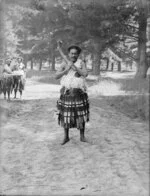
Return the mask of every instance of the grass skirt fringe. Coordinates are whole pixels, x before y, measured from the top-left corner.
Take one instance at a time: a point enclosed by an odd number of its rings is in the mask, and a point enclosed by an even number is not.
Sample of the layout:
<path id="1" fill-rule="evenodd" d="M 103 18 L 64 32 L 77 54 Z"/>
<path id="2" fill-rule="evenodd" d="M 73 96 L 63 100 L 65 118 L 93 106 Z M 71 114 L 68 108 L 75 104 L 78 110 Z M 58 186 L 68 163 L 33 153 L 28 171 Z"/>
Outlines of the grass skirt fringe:
<path id="1" fill-rule="evenodd" d="M 75 89 L 65 90 L 65 88 L 62 88 L 61 91 L 60 99 L 57 102 L 57 107 L 59 112 L 58 117 L 58 124 L 65 128 L 74 128 L 81 129 L 84 127 L 85 123 L 89 121 L 89 102 L 87 93 L 84 92 L 80 89 Z"/>

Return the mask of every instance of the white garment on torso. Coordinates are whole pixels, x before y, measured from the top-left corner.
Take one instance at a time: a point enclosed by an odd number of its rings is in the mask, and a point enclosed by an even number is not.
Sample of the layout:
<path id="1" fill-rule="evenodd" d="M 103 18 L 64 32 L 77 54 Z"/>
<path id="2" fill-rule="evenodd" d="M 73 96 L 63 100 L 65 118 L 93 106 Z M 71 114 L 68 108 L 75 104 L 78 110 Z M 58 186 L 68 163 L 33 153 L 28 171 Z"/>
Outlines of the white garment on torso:
<path id="1" fill-rule="evenodd" d="M 20 76 L 24 75 L 24 71 L 22 70 L 15 70 L 15 72 L 14 70 L 12 74 L 15 75 L 22 75 Z"/>
<path id="2" fill-rule="evenodd" d="M 24 64 L 21 62 L 18 66 L 18 70 L 13 71 L 13 72 L 14 75 L 18 75 L 25 76 L 25 73 L 23 69 L 24 68 Z"/>
<path id="3" fill-rule="evenodd" d="M 19 69 L 23 69 L 24 68 L 24 64 L 21 62 L 19 66 Z"/>
<path id="4" fill-rule="evenodd" d="M 86 85 L 85 78 L 83 76 L 77 77 L 76 78 L 75 73 L 77 72 L 72 69 L 70 69 L 67 75 L 64 75 L 61 79 L 60 83 L 62 87 L 64 87 L 68 89 L 73 88 L 79 88 L 85 91 L 86 89 Z M 82 60 L 77 60 L 77 62 L 73 64 L 77 67 L 80 68 L 82 68 Z"/>

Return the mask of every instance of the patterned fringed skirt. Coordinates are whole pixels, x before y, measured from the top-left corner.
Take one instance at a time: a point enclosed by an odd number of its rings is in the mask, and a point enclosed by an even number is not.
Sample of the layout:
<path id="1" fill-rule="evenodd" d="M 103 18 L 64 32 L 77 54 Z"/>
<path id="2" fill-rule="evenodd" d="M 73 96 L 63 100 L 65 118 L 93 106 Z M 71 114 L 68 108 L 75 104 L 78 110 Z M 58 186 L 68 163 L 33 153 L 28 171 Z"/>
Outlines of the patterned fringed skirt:
<path id="1" fill-rule="evenodd" d="M 65 129 L 70 128 L 74 128 L 81 129 L 84 127 L 85 123 L 89 121 L 89 102 L 87 93 L 81 90 L 82 89 L 75 88 L 67 90 L 63 87 L 60 92 L 61 93 L 60 98 L 57 102 L 57 108 L 59 112 L 58 115 L 58 124 L 65 128 Z"/>
<path id="2" fill-rule="evenodd" d="M 12 75 L 8 74 L 6 75 L 2 75 L 0 78 L 0 94 L 3 92 L 4 93 L 9 91 L 12 92 L 14 83 L 14 79 Z"/>

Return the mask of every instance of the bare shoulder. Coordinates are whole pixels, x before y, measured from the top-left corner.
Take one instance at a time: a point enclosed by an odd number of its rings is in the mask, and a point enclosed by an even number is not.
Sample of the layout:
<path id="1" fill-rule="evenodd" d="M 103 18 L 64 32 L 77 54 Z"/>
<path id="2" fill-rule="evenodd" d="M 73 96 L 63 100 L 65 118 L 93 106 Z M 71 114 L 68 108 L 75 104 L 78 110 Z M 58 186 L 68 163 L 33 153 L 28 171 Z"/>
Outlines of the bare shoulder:
<path id="1" fill-rule="evenodd" d="M 10 68 L 6 63 L 3 68 L 5 70 L 9 70 Z"/>
<path id="2" fill-rule="evenodd" d="M 4 64 L 4 68 L 8 68 L 8 65 L 6 64 Z"/>

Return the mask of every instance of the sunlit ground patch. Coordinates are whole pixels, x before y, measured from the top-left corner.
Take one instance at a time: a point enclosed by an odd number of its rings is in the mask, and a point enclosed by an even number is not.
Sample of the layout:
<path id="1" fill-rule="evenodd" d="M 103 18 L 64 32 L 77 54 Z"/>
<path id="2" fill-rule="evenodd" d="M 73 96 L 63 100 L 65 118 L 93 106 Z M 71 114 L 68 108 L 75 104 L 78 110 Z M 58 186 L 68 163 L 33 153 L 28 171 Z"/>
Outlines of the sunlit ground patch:
<path id="1" fill-rule="evenodd" d="M 34 86 L 27 86 L 24 94 L 23 99 L 27 100 L 36 99 L 54 98 L 58 98 L 59 97 L 60 85 L 45 84 L 43 85 L 44 84 L 40 85 L 42 84 L 38 84 Z"/>
<path id="2" fill-rule="evenodd" d="M 89 96 L 96 96 L 100 95 L 105 96 L 110 96 L 125 95 L 125 92 L 121 90 L 121 84 L 118 84 L 114 82 L 105 80 L 104 81 L 100 81 L 100 82 L 90 87 L 89 88 L 88 90 Z"/>

